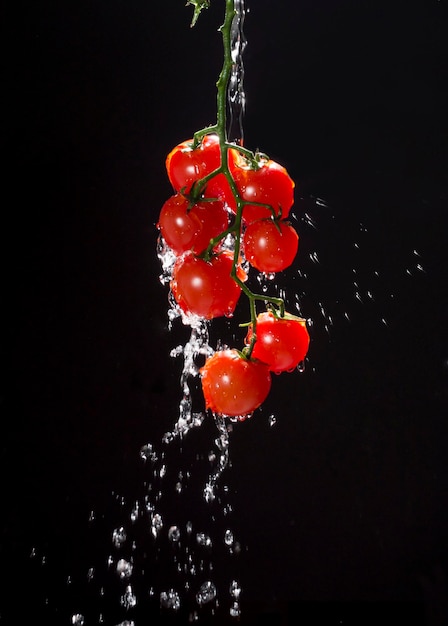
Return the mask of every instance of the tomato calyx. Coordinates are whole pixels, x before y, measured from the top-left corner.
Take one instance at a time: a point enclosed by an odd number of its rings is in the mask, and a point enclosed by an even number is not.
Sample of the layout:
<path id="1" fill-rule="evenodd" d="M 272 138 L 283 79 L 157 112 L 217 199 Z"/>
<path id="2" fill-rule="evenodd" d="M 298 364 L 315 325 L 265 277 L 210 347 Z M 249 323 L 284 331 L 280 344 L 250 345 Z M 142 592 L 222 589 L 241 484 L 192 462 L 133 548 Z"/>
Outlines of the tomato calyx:
<path id="1" fill-rule="evenodd" d="M 299 322 L 306 325 L 306 319 L 285 311 L 281 312 L 274 307 L 268 306 L 267 308 L 268 312 L 272 313 L 275 318 L 279 319 L 292 321 Z"/>
<path id="2" fill-rule="evenodd" d="M 258 149 L 254 152 L 237 145 L 239 157 L 236 163 L 236 166 L 243 170 L 247 170 L 258 171 L 270 161 L 269 155 L 259 151 Z"/>

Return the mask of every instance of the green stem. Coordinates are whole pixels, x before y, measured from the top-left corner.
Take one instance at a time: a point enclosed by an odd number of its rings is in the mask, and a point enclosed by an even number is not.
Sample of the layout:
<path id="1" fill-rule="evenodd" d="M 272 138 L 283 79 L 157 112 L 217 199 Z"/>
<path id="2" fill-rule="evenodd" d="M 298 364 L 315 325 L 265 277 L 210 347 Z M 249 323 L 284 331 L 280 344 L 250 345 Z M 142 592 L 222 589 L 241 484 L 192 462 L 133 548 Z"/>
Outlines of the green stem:
<path id="1" fill-rule="evenodd" d="M 220 167 L 195 183 L 191 192 L 192 201 L 199 199 L 209 180 L 221 173 L 226 177 L 236 202 L 236 214 L 233 224 L 224 231 L 217 237 L 211 240 L 209 245 L 202 256 L 207 262 L 210 258 L 214 247 L 229 234 L 233 234 L 235 239 L 233 262 L 231 273 L 232 278 L 239 286 L 249 301 L 252 336 L 249 344 L 242 353 L 245 358 L 250 359 L 256 340 L 256 333 L 257 317 L 256 302 L 261 301 L 274 306 L 278 311 L 279 316 L 283 317 L 285 313 L 285 307 L 283 299 L 252 292 L 239 277 L 237 270 L 240 260 L 243 223 L 242 217 L 243 209 L 246 204 L 259 204 L 245 202 L 241 196 L 229 168 L 228 155 L 230 149 L 236 149 L 247 158 L 253 168 L 258 168 L 260 156 L 267 159 L 266 155 L 255 154 L 241 146 L 228 143 L 227 132 L 227 91 L 232 67 L 231 44 L 231 32 L 232 22 L 236 12 L 234 0 L 225 0 L 226 4 L 224 22 L 219 30 L 222 36 L 224 56 L 223 65 L 216 85 L 217 89 L 217 120 L 216 124 L 197 131 L 194 135 L 193 148 L 198 147 L 205 135 L 214 133 L 218 134 L 221 156 Z M 270 205 L 260 204 L 270 209 L 274 218 L 276 213 Z"/>

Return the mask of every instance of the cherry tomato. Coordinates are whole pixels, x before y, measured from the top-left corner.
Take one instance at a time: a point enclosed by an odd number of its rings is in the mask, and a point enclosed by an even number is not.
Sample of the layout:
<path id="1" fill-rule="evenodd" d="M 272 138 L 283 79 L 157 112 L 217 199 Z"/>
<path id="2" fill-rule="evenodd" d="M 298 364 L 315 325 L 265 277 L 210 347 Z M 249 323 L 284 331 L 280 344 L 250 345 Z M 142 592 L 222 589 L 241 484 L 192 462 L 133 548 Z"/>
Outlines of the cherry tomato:
<path id="1" fill-rule="evenodd" d="M 304 359 L 308 351 L 310 338 L 306 326 L 306 321 L 301 318 L 288 314 L 281 318 L 275 316 L 271 311 L 262 313 L 257 316 L 256 333 L 256 340 L 252 353 L 252 357 L 266 363 L 272 372 L 277 373 L 293 371 Z M 252 329 L 250 325 L 246 338 L 246 344 L 249 345 L 252 335 Z"/>
<path id="2" fill-rule="evenodd" d="M 244 235 L 244 249 L 246 258 L 252 266 L 262 272 L 269 273 L 282 271 L 291 265 L 297 253 L 299 239 L 296 230 L 287 222 L 283 220 L 277 221 L 270 219 L 265 219 L 250 223 L 246 228 Z"/>
<path id="3" fill-rule="evenodd" d="M 242 290 L 230 275 L 233 264 L 233 254 L 227 250 L 214 256 L 207 262 L 190 252 L 186 253 L 176 260 L 173 270 L 173 277 L 171 281 L 171 289 L 175 299 L 184 312 L 195 314 L 206 319 L 210 319 L 222 316 L 232 316 Z M 238 266 L 237 271 L 238 277 L 242 280 L 246 280 L 246 273 Z"/>
<path id="4" fill-rule="evenodd" d="M 191 190 L 193 183 L 220 167 L 221 163 L 221 154 L 218 134 L 205 135 L 197 148 L 192 149 L 193 139 L 178 144 L 168 155 L 166 159 L 166 168 L 169 180 L 176 192 L 182 190 L 187 195 Z M 236 202 L 228 182 L 224 174 L 220 173 L 213 177 L 208 183 L 202 194 L 205 198 L 214 198 L 222 200 L 225 204 L 235 212 L 236 208 Z M 238 155 L 236 150 L 230 149 L 228 153 L 228 161 L 231 170 Z"/>
<path id="5" fill-rule="evenodd" d="M 232 172 L 235 183 L 243 200 L 249 202 L 255 202 L 271 206 L 277 217 L 281 213 L 281 218 L 286 219 L 294 201 L 294 190 L 295 184 L 284 167 L 272 160 L 268 159 L 262 160 L 260 169 L 252 169 L 248 166 L 243 166 L 243 162 L 240 158 Z M 272 217 L 272 212 L 266 207 L 249 204 L 243 207 L 243 218 L 246 223 L 265 218 Z"/>
<path id="6" fill-rule="evenodd" d="M 188 250 L 192 250 L 199 254 L 205 250 L 212 239 L 227 229 L 228 223 L 228 212 L 222 201 L 198 202 L 188 211 L 189 200 L 179 193 L 170 197 L 163 205 L 157 225 L 166 243 L 176 254 L 180 254 Z"/>
<path id="7" fill-rule="evenodd" d="M 231 211 L 235 213 L 237 209 L 237 206 L 235 198 L 228 181 L 224 174 L 221 173 L 209 180 L 204 193 L 205 197 L 214 198 L 218 198 L 224 202 Z M 228 163 L 231 174 L 234 170 L 236 161 L 240 158 L 236 149 L 230 149 L 228 152 Z"/>
<path id="8" fill-rule="evenodd" d="M 245 359 L 234 349 L 226 349 L 215 353 L 206 360 L 205 364 L 200 370 L 202 388 L 205 399 L 206 407 L 210 409 L 215 413 L 243 419 L 259 407 L 266 398 L 271 388 L 271 375 L 267 365 L 253 359 Z"/>
<path id="9" fill-rule="evenodd" d="M 219 167 L 221 163 L 221 158 L 219 140 L 217 134 L 205 135 L 197 148 L 192 149 L 193 139 L 178 144 L 168 155 L 166 159 L 166 168 L 169 180 L 176 191 L 182 190 L 186 193 L 189 193 L 194 182 L 210 173 Z"/>

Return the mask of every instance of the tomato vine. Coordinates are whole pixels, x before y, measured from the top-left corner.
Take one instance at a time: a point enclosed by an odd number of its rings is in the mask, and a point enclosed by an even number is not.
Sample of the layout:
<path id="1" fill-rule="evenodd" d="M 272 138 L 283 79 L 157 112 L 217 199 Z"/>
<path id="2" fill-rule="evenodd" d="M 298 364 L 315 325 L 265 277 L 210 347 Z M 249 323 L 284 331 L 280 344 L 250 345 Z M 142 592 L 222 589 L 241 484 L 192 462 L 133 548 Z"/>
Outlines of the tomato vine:
<path id="1" fill-rule="evenodd" d="M 229 142 L 227 131 L 227 99 L 232 67 L 235 61 L 232 57 L 232 24 L 237 12 L 235 0 L 225 0 L 225 17 L 220 29 L 223 46 L 223 65 L 217 81 L 217 122 L 195 132 L 191 140 L 180 143 L 168 155 L 166 161 L 167 174 L 175 193 L 163 206 L 157 226 L 161 237 L 176 256 L 170 282 L 170 289 L 179 307 L 186 313 L 208 319 L 233 314 L 241 292 L 249 301 L 250 318 L 245 344 L 242 350 L 226 349 L 217 358 L 209 357 L 200 372 L 206 407 L 221 414 L 244 418 L 263 402 L 270 388 L 270 372 L 290 371 L 304 359 L 308 349 L 309 339 L 305 320 L 287 313 L 283 298 L 253 292 L 246 284 L 247 274 L 244 268 L 249 266 L 263 273 L 282 271 L 292 264 L 297 252 L 299 236 L 287 219 L 294 200 L 294 183 L 285 168 L 260 152 L 253 152 L 242 145 L 242 141 Z M 194 7 L 191 27 L 195 24 L 202 10 L 209 7 L 210 0 L 191 0 L 186 4 Z M 254 386 L 262 391 L 248 402 L 248 386 Z M 266 311 L 258 315 L 257 302 L 264 302 Z"/>

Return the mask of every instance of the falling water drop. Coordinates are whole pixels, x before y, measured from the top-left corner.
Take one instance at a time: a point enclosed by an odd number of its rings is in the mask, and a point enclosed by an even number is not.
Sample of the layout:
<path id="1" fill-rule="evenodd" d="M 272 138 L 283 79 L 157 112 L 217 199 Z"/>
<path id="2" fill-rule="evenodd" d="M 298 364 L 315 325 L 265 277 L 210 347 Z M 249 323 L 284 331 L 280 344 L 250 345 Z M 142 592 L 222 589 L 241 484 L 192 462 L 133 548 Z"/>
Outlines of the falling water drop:
<path id="1" fill-rule="evenodd" d="M 137 601 L 136 597 L 130 584 L 126 588 L 125 592 L 122 596 L 120 601 L 122 606 L 127 610 L 128 610 L 136 605 Z"/>
<path id="2" fill-rule="evenodd" d="M 133 569 L 133 567 L 131 563 L 124 559 L 120 559 L 117 564 L 116 569 L 117 573 L 121 579 L 126 579 L 131 577 Z"/>
<path id="3" fill-rule="evenodd" d="M 149 460 L 150 461 L 154 463 L 157 461 L 157 455 L 155 452 L 151 443 L 148 443 L 141 447 L 140 452 L 140 456 L 145 462 Z"/>
<path id="4" fill-rule="evenodd" d="M 180 596 L 178 592 L 172 588 L 167 591 L 162 591 L 160 594 L 160 603 L 161 607 L 172 610 L 176 611 L 180 609 L 181 603 Z"/>
<path id="5" fill-rule="evenodd" d="M 216 588 L 213 582 L 209 581 L 205 581 L 200 587 L 196 595 L 196 600 L 199 605 L 203 605 L 208 603 L 212 601 L 216 598 L 217 592 Z"/>
<path id="6" fill-rule="evenodd" d="M 168 531 L 168 537 L 170 541 L 174 543 L 179 541 L 181 536 L 180 529 L 176 526 L 171 526 Z"/>
<path id="7" fill-rule="evenodd" d="M 126 529 L 125 531 L 124 527 L 119 527 L 113 531 L 112 540 L 115 547 L 119 548 L 126 542 L 127 536 Z"/>
<path id="8" fill-rule="evenodd" d="M 209 535 L 203 532 L 199 533 L 197 533 L 196 538 L 197 544 L 201 546 L 206 547 L 208 548 L 212 546 L 212 541 Z"/>
<path id="9" fill-rule="evenodd" d="M 233 532 L 229 529 L 228 528 L 225 532 L 224 537 L 224 542 L 227 546 L 231 547 L 234 541 L 234 537 Z"/>
<path id="10" fill-rule="evenodd" d="M 159 532 L 163 526 L 163 522 L 162 518 L 160 514 L 157 513 L 152 516 L 151 525 L 151 530 L 152 534 L 156 539 Z"/>

